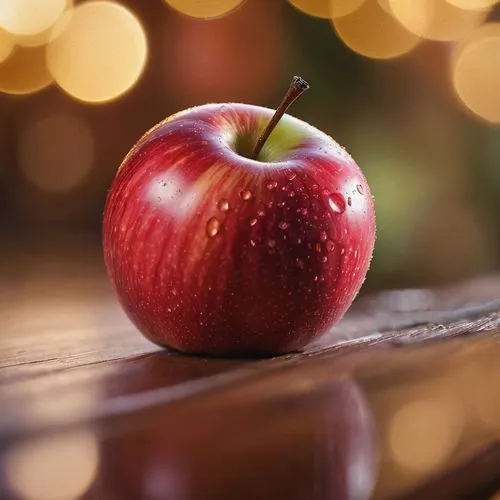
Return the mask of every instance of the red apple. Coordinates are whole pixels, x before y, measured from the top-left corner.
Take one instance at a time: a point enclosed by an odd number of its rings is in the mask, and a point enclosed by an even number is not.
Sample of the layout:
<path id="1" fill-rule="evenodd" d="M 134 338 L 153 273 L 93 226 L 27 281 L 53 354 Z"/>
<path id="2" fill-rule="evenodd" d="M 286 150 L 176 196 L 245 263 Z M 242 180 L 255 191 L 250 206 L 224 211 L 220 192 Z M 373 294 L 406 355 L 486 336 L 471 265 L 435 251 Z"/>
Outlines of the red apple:
<path id="1" fill-rule="evenodd" d="M 305 122 L 284 113 L 289 104 L 307 87 L 303 80 L 295 78 L 289 92 L 277 112 L 263 107 L 235 103 L 202 105 L 174 114 L 147 132 L 125 157 L 106 200 L 103 228 L 103 243 L 106 266 L 120 302 L 131 320 L 145 336 L 155 343 L 185 352 L 223 356 L 270 355 L 298 350 L 331 328 L 344 314 L 359 291 L 369 267 L 375 240 L 375 218 L 373 201 L 367 181 L 351 156 L 330 137 Z"/>

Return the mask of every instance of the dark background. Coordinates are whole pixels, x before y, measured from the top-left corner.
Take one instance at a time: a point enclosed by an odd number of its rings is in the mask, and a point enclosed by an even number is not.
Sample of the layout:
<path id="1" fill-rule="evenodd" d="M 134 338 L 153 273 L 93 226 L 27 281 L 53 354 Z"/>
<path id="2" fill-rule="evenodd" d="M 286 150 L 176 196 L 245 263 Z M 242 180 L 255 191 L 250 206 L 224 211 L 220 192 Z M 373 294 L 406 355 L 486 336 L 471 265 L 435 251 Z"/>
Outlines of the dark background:
<path id="1" fill-rule="evenodd" d="M 0 246 L 9 276 L 20 254 L 39 255 L 42 268 L 65 256 L 76 266 L 89 257 L 102 272 L 100 242 L 101 216 L 106 192 L 124 155 L 147 129 L 173 112 L 204 102 L 238 101 L 276 107 L 294 73 L 310 81 L 311 89 L 289 111 L 331 135 L 349 150 L 365 173 L 375 195 L 378 229 L 375 257 L 364 290 L 435 285 L 496 271 L 500 265 L 499 238 L 500 213 L 497 209 L 500 193 L 500 111 L 500 75 L 499 58 L 491 57 L 490 73 L 473 72 L 470 93 L 480 94 L 481 82 L 492 91 L 475 98 L 491 101 L 491 113 L 486 119 L 469 110 L 454 88 L 453 57 L 480 23 L 473 21 L 449 41 L 416 40 L 410 51 L 396 58 L 378 58 L 380 39 L 386 36 L 386 48 L 396 48 L 398 41 L 380 21 L 398 23 L 377 6 L 377 0 L 366 0 L 361 9 L 380 9 L 379 15 L 352 18 L 354 27 L 368 23 L 361 31 L 367 39 L 341 40 L 330 20 L 318 18 L 297 9 L 285 0 L 248 0 L 221 18 L 206 20 L 185 16 L 161 0 L 122 1 L 141 22 L 147 37 L 148 56 L 141 77 L 121 96 L 97 104 L 74 98 L 48 76 L 45 88 L 16 96 L 16 77 L 21 88 L 24 78 L 35 78 L 22 64 L 5 69 L 19 55 L 16 48 L 0 66 L 0 89 L 11 88 L 0 96 Z M 45 45 L 32 49 L 31 72 L 45 72 Z M 434 29 L 453 24 L 453 10 L 447 19 L 435 18 Z M 498 8 L 484 15 L 480 22 L 492 23 L 499 17 Z M 373 50 L 374 59 L 359 53 L 359 44 Z M 94 76 L 97 82 L 110 78 L 104 71 Z M 305 3 L 312 9 L 326 3 L 317 0 Z M 336 27 L 346 31 L 350 25 L 345 20 Z M 22 268 L 24 277 L 32 271 Z"/>

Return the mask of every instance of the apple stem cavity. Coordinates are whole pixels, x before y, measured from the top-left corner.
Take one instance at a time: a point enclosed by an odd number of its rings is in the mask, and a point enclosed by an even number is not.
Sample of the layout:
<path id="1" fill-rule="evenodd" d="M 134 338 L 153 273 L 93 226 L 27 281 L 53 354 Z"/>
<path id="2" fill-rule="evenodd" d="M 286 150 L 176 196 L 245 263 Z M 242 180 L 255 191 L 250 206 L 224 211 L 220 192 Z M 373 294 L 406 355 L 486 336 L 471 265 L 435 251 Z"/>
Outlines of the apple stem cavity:
<path id="1" fill-rule="evenodd" d="M 302 93 L 310 88 L 310 86 L 304 79 L 299 76 L 294 76 L 291 82 L 287 92 L 274 114 L 256 143 L 253 153 L 253 158 L 257 159 L 266 141 L 284 114 L 291 105 Z"/>

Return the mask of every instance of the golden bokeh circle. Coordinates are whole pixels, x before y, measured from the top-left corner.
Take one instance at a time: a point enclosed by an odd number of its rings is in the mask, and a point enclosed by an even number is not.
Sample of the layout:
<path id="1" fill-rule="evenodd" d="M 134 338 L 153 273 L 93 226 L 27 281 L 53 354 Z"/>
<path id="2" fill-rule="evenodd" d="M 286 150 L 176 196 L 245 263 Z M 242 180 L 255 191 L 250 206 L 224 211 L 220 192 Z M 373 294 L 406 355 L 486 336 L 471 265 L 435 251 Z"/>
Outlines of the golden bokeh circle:
<path id="1" fill-rule="evenodd" d="M 386 12 L 392 15 L 391 7 L 390 4 L 390 0 L 378 0 L 378 3 L 381 8 Z"/>
<path id="2" fill-rule="evenodd" d="M 29 48 L 15 47 L 12 53 L 0 66 L 0 92 L 19 95 L 32 93 L 40 90 L 49 85 L 54 80 L 47 68 L 45 60 L 45 52 L 43 47 Z"/>
<path id="3" fill-rule="evenodd" d="M 223 16 L 240 6 L 244 0 L 165 0 L 166 3 L 175 10 L 190 17 L 205 19 L 211 19 Z"/>
<path id="4" fill-rule="evenodd" d="M 345 16 L 350 14 L 357 10 L 366 0 L 336 0 L 332 1 L 330 9 L 330 17 L 333 19 Z"/>
<path id="5" fill-rule="evenodd" d="M 360 7 L 365 0 L 288 0 L 295 8 L 308 15 L 320 18 L 332 19 L 350 14 Z"/>
<path id="6" fill-rule="evenodd" d="M 330 18 L 331 12 L 331 0 L 289 0 L 290 4 L 300 11 L 308 15 L 325 19 Z"/>
<path id="7" fill-rule="evenodd" d="M 376 0 L 366 0 L 361 7 L 349 15 L 333 20 L 333 25 L 340 39 L 352 50 L 364 56 L 376 59 L 387 59 L 399 57 L 409 52 L 420 42 L 420 38 L 407 30 L 389 14 L 383 10 Z"/>
<path id="8" fill-rule="evenodd" d="M 500 0 L 447 0 L 447 2 L 456 6 L 462 9 L 471 10 L 486 10 L 492 8 Z"/>
<path id="9" fill-rule="evenodd" d="M 79 186 L 91 170 L 94 158 L 94 138 L 91 128 L 82 118 L 69 114 L 51 114 L 38 120 L 27 123 L 19 135 L 18 152 L 19 168 L 29 182 L 44 191 L 57 192 L 69 191 Z"/>
<path id="10" fill-rule="evenodd" d="M 35 47 L 44 45 L 56 39 L 65 29 L 71 17 L 73 6 L 73 0 L 65 0 L 66 6 L 64 10 L 55 23 L 49 27 L 49 28 L 35 34 L 25 35 L 19 35 L 15 36 L 15 44 L 25 47 Z"/>
<path id="11" fill-rule="evenodd" d="M 0 30 L 0 63 L 7 59 L 12 52 L 15 44 L 13 36 L 9 33 L 1 29 Z"/>
<path id="12" fill-rule="evenodd" d="M 402 468 L 410 472 L 421 474 L 427 474 L 439 467 L 452 455 L 462 435 L 464 423 L 463 414 L 460 413 L 460 407 L 451 401 L 441 400 L 416 400 L 407 403 L 397 410 L 390 421 L 389 446 L 390 452 L 395 462 Z"/>
<path id="13" fill-rule="evenodd" d="M 67 0 L 0 0 L 0 27 L 16 35 L 33 35 L 49 29 L 57 20 L 61 16 L 67 5 Z"/>
<path id="14" fill-rule="evenodd" d="M 122 5 L 112 1 L 98 0 L 78 5 L 72 12 L 69 21 L 63 20 L 65 28 L 59 36 L 47 45 L 47 64 L 57 84 L 66 92 L 75 98 L 87 102 L 97 103 L 110 101 L 122 95 L 134 85 L 142 74 L 147 58 L 147 41 L 143 26 L 134 14 Z"/>
<path id="15" fill-rule="evenodd" d="M 95 479 L 99 465 L 99 451 L 96 438 L 90 431 L 80 430 L 54 435 L 48 435 L 38 438 L 21 442 L 8 449 L 4 456 L 6 481 L 17 497 L 27 500 L 77 500 L 87 491 Z"/>
<path id="16" fill-rule="evenodd" d="M 46 44 L 51 41 L 51 37 L 52 29 L 49 29 L 34 35 L 19 36 L 15 38 L 16 45 L 24 47 L 38 47 Z"/>
<path id="17" fill-rule="evenodd" d="M 500 124 L 500 101 L 499 97 L 500 81 L 500 22 L 484 24 L 459 43 L 452 61 L 452 79 L 455 92 L 466 107 L 476 115 L 492 123 Z"/>
<path id="18" fill-rule="evenodd" d="M 457 40 L 465 35 L 474 29 L 483 22 L 486 16 L 486 11 L 480 11 L 464 10 L 444 0 L 389 0 L 392 14 L 407 30 L 422 38 L 437 41 L 450 41 Z"/>

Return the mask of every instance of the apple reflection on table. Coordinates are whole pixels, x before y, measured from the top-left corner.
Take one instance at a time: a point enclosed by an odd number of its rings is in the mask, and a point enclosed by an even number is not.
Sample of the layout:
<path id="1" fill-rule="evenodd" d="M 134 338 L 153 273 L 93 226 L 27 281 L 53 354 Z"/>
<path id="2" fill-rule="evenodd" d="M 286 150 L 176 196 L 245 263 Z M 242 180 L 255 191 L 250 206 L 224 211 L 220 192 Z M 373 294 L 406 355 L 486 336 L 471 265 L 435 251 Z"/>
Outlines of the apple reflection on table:
<path id="1" fill-rule="evenodd" d="M 63 491 L 66 499 L 129 499 L 168 500 L 256 499 L 366 499 L 383 500 L 399 498 L 443 472 L 468 461 L 498 438 L 500 427 L 499 365 L 500 345 L 494 336 L 485 339 L 465 340 L 405 350 L 396 356 L 390 348 L 371 353 L 369 361 L 354 367 L 355 379 L 329 372 L 335 367 L 330 358 L 314 371 L 304 364 L 299 374 L 270 375 L 260 380 L 186 399 L 181 403 L 156 405 L 102 422 L 56 430 L 52 433 L 1 443 L 0 472 L 6 499 L 60 500 Z M 100 398 L 93 400 L 96 410 L 123 405 L 123 380 L 131 372 L 122 366 L 109 376 Z M 133 373 L 153 376 L 163 364 L 164 358 L 151 355 Z M 498 471 L 493 464 L 479 475 L 480 481 L 498 480 Z M 190 358 L 179 357 L 179 372 L 190 372 Z M 474 475 L 461 474 L 460 480 L 474 481 Z M 161 397 L 165 388 L 160 388 L 149 397 Z M 34 409 L 27 405 L 27 415 Z"/>
<path id="2" fill-rule="evenodd" d="M 159 414 L 147 429 L 141 428 L 123 435 L 106 437 L 101 444 L 101 456 L 103 487 L 118 498 L 129 499 L 144 498 L 150 500 L 173 499 L 177 500 L 242 499 L 258 499 L 365 500 L 371 497 L 378 476 L 379 456 L 375 422 L 367 400 L 356 382 L 349 379 L 336 380 L 320 391 L 311 391 L 306 383 L 299 391 L 298 397 L 287 396 L 267 403 L 258 408 L 245 408 L 244 402 L 239 405 L 228 402 L 222 412 L 201 415 L 187 414 L 185 418 L 164 413 L 164 420 Z"/>

